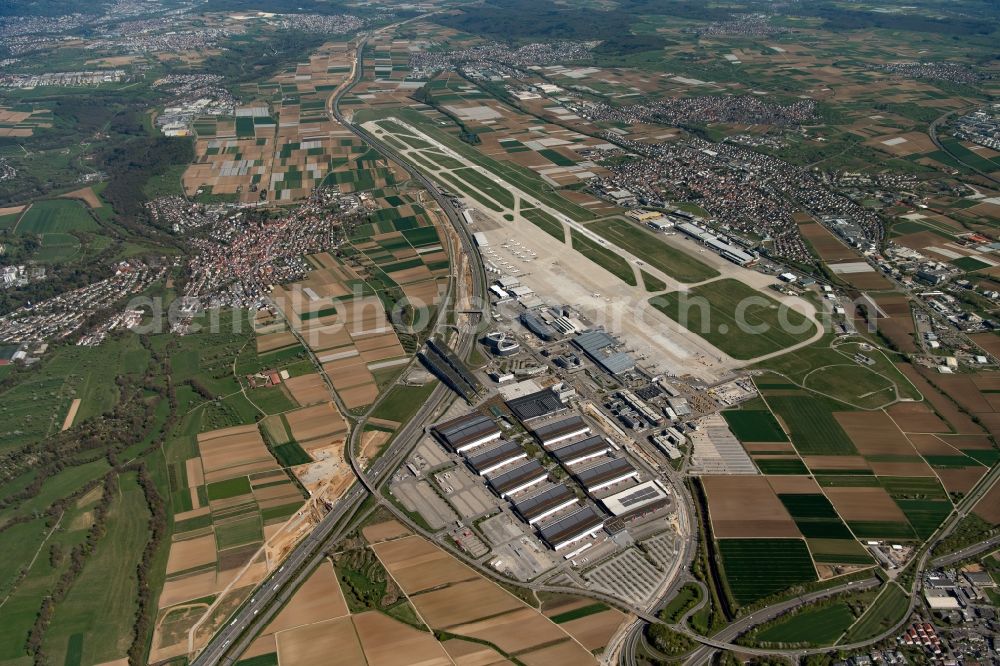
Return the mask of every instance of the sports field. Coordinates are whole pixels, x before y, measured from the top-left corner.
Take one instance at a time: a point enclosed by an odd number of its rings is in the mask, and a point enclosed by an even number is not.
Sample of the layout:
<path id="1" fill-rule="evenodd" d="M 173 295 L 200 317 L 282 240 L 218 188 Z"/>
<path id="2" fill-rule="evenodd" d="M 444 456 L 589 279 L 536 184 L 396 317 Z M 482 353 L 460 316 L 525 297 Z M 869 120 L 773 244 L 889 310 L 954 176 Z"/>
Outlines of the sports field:
<path id="1" fill-rule="evenodd" d="M 722 558 L 726 581 L 734 599 L 739 605 L 745 605 L 777 593 L 790 587 L 816 580 L 816 575 L 805 542 L 799 539 L 719 539 L 718 544 Z"/>
<path id="2" fill-rule="evenodd" d="M 606 239 L 682 283 L 692 283 L 704 281 L 719 276 L 717 271 L 684 251 L 674 248 L 659 238 L 653 233 L 633 223 L 621 218 L 608 218 L 589 223 L 588 227 Z"/>
<path id="3" fill-rule="evenodd" d="M 746 360 L 782 350 L 808 340 L 816 330 L 815 324 L 799 313 L 735 279 L 727 278 L 697 286 L 686 292 L 676 292 L 654 297 L 649 301 L 654 307 L 735 359 Z"/>

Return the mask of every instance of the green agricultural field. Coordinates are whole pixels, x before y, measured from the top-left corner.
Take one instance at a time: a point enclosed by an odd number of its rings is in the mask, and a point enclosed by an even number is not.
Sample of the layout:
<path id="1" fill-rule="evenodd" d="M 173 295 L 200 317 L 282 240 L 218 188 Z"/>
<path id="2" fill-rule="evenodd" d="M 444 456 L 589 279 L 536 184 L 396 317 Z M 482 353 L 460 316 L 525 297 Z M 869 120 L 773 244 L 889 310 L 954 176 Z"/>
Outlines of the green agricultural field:
<path id="1" fill-rule="evenodd" d="M 722 414 L 734 435 L 742 442 L 787 442 L 788 438 L 775 418 L 769 410 L 763 409 L 761 410 L 725 410 Z"/>
<path id="2" fill-rule="evenodd" d="M 605 604 L 598 602 L 549 617 L 551 621 L 557 624 L 568 622 L 572 620 L 603 612 L 610 608 Z"/>
<path id="3" fill-rule="evenodd" d="M 879 480 L 883 488 L 895 499 L 939 499 L 946 500 L 948 496 L 937 477 L 881 477 Z"/>
<path id="4" fill-rule="evenodd" d="M 692 283 L 705 281 L 719 276 L 717 271 L 691 255 L 666 243 L 655 234 L 634 223 L 621 218 L 608 218 L 589 223 L 588 228 L 657 269 L 683 283 Z"/>
<path id="5" fill-rule="evenodd" d="M 252 515 L 223 524 L 216 524 L 215 529 L 216 539 L 219 550 L 258 542 L 263 540 L 263 536 L 260 516 L 255 511 Z"/>
<path id="6" fill-rule="evenodd" d="M 432 381 L 420 387 L 400 385 L 394 386 L 384 398 L 379 403 L 371 415 L 372 418 L 383 419 L 403 423 L 413 416 L 419 408 L 427 399 L 437 385 L 437 381 Z"/>
<path id="7" fill-rule="evenodd" d="M 95 231 L 99 228 L 82 203 L 66 199 L 54 199 L 35 202 L 23 216 L 17 227 L 17 232 L 21 234 L 29 234 L 66 233 L 72 231 Z"/>
<path id="8" fill-rule="evenodd" d="M 951 513 L 953 506 L 948 500 L 895 499 L 897 504 L 903 512 L 919 538 L 924 539 L 929 538 Z"/>
<path id="9" fill-rule="evenodd" d="M 872 605 L 846 633 L 843 640 L 847 643 L 865 641 L 879 635 L 903 619 L 909 604 L 909 597 L 904 590 L 894 583 L 889 583 Z"/>
<path id="10" fill-rule="evenodd" d="M 679 292 L 653 297 L 649 302 L 664 314 L 734 358 L 744 360 L 780 351 L 809 339 L 816 329 L 816 325 L 801 314 L 783 306 L 773 299 L 735 279 L 727 278 L 697 286 L 686 292 Z"/>
<path id="11" fill-rule="evenodd" d="M 619 278 L 630 286 L 638 286 L 633 269 L 625 259 L 611 250 L 600 245 L 576 231 L 571 231 L 572 248 L 582 254 L 595 263 Z"/>
<path id="12" fill-rule="evenodd" d="M 990 264 L 977 259 L 973 257 L 960 257 L 962 258 L 953 259 L 950 263 L 963 270 L 969 272 L 980 270 L 984 268 L 989 268 Z"/>
<path id="13" fill-rule="evenodd" d="M 565 230 L 562 223 L 549 214 L 539 209 L 522 209 L 521 214 L 524 218 L 537 226 L 541 229 L 561 242 L 565 242 Z"/>
<path id="14" fill-rule="evenodd" d="M 207 484 L 207 491 L 210 500 L 219 500 L 226 499 L 250 493 L 251 489 L 249 478 L 242 476 L 226 480 Z"/>
<path id="15" fill-rule="evenodd" d="M 866 565 L 875 564 L 872 558 L 860 543 L 853 539 L 833 539 L 811 538 L 806 541 L 816 563 L 851 564 Z"/>
<path id="16" fill-rule="evenodd" d="M 816 574 L 805 542 L 798 539 L 719 539 L 718 544 L 727 585 L 735 601 L 743 606 L 780 592 L 788 588 L 816 580 Z"/>
<path id="17" fill-rule="evenodd" d="M 833 412 L 845 409 L 833 401 L 803 393 L 799 395 L 773 395 L 767 396 L 768 403 L 776 415 L 780 417 L 790 432 L 792 442 L 800 455 L 852 455 L 857 453 L 856 449 L 847 434 L 832 416 Z"/>
<path id="18" fill-rule="evenodd" d="M 820 608 L 808 607 L 789 616 L 761 631 L 755 633 L 754 638 L 756 643 L 761 645 L 783 643 L 791 643 L 821 646 L 833 644 L 854 622 L 855 618 L 847 604 L 843 602 L 837 602 Z"/>
<path id="19" fill-rule="evenodd" d="M 771 475 L 804 475 L 808 474 L 808 470 L 804 463 L 798 458 L 769 458 L 755 457 L 754 462 L 760 470 L 762 474 Z"/>
<path id="20" fill-rule="evenodd" d="M 806 388 L 863 408 L 876 408 L 895 401 L 897 397 L 893 382 L 869 369 L 856 365 L 845 364 L 820 368 L 806 377 L 804 384 Z"/>
<path id="21" fill-rule="evenodd" d="M 915 539 L 915 534 L 909 523 L 884 521 L 850 521 L 848 524 L 852 532 L 860 539 L 901 539 L 906 540 Z"/>
<path id="22" fill-rule="evenodd" d="M 834 508 L 824 494 L 780 494 L 779 498 L 795 521 L 800 531 L 807 540 L 818 539 L 841 539 L 850 540 L 854 537 L 844 524 Z"/>
<path id="23" fill-rule="evenodd" d="M 289 467 L 308 463 L 312 462 L 312 458 L 302 448 L 297 442 L 289 442 L 284 444 L 274 447 L 273 452 L 275 457 L 282 467 Z"/>

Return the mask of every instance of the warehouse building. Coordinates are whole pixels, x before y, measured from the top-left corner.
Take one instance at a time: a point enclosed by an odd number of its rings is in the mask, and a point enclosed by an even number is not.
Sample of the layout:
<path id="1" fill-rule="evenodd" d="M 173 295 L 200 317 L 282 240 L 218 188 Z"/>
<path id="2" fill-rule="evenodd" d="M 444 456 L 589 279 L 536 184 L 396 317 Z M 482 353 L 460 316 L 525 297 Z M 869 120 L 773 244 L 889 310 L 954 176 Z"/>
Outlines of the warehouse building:
<path id="1" fill-rule="evenodd" d="M 547 470 L 536 460 L 531 460 L 515 468 L 492 477 L 488 478 L 488 483 L 495 492 L 506 500 L 512 495 L 516 494 L 546 479 L 548 475 Z"/>
<path id="2" fill-rule="evenodd" d="M 532 420 L 564 411 L 568 408 L 559 397 L 557 393 L 551 389 L 545 389 L 509 400 L 506 404 L 516 418 L 525 424 Z"/>
<path id="3" fill-rule="evenodd" d="M 536 427 L 533 432 L 535 436 L 544 448 L 548 449 L 559 443 L 564 442 L 578 436 L 588 434 L 591 430 L 590 426 L 578 414 L 570 417 Z"/>
<path id="4" fill-rule="evenodd" d="M 612 448 L 606 438 L 596 435 L 550 451 L 552 455 L 565 467 L 577 465 L 591 459 L 606 455 Z"/>
<path id="5" fill-rule="evenodd" d="M 547 524 L 540 526 L 539 535 L 553 550 L 559 551 L 582 539 L 593 536 L 603 529 L 604 523 L 603 517 L 594 507 L 585 506 L 563 517 L 558 518 Z"/>
<path id="6" fill-rule="evenodd" d="M 669 494 L 658 484 L 654 480 L 643 483 L 606 497 L 600 501 L 612 515 L 626 520 L 650 513 L 670 505 L 671 501 Z"/>
<path id="7" fill-rule="evenodd" d="M 515 442 L 509 441 L 502 441 L 498 444 L 467 458 L 468 465 L 480 476 L 485 476 L 503 467 L 519 460 L 527 458 L 527 452 Z"/>
<path id="8" fill-rule="evenodd" d="M 519 500 L 514 503 L 514 509 L 530 526 L 577 503 L 577 499 L 573 492 L 563 484 L 558 484 Z"/>
<path id="9" fill-rule="evenodd" d="M 597 330 L 592 330 L 579 334 L 574 338 L 573 343 L 583 351 L 597 364 L 608 373 L 614 375 L 624 374 L 634 369 L 635 361 L 630 354 L 613 350 L 619 344 L 615 339 L 603 331 Z"/>
<path id="10" fill-rule="evenodd" d="M 500 439 L 501 431 L 494 421 L 488 417 L 477 413 L 473 413 L 434 426 L 433 431 L 446 446 L 457 453 L 463 453 L 477 447 Z"/>
<path id="11" fill-rule="evenodd" d="M 630 478 L 638 478 L 639 473 L 627 459 L 620 458 L 600 462 L 575 474 L 578 481 L 589 493 L 593 494 Z"/>

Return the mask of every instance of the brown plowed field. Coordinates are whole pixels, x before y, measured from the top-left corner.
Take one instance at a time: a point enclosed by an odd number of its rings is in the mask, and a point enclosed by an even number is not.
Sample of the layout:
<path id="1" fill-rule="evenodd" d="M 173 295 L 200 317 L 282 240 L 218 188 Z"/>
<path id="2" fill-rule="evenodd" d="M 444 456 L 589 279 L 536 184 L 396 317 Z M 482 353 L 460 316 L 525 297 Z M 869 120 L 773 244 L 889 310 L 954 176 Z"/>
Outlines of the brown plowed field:
<path id="1" fill-rule="evenodd" d="M 860 456 L 837 456 L 825 455 L 823 456 L 804 456 L 803 460 L 810 470 L 834 470 L 857 469 L 868 469 L 869 465 L 866 459 Z"/>
<path id="2" fill-rule="evenodd" d="M 343 326 L 337 325 L 333 326 L 321 326 L 311 327 L 303 330 L 302 335 L 307 345 L 316 352 L 342 347 L 350 345 L 352 341 L 348 332 Z"/>
<path id="3" fill-rule="evenodd" d="M 276 633 L 304 625 L 342 617 L 348 615 L 349 611 L 333 567 L 329 560 L 324 560 L 308 579 L 294 594 L 289 602 L 266 628 L 266 633 Z"/>
<path id="4" fill-rule="evenodd" d="M 313 373 L 296 377 L 292 377 L 284 381 L 284 384 L 295 400 L 300 406 L 305 406 L 329 400 L 330 394 L 322 378 L 319 373 Z"/>
<path id="5" fill-rule="evenodd" d="M 993 444 L 987 435 L 941 435 L 940 437 L 944 442 L 953 446 L 959 449 L 971 449 L 988 450 L 994 448 Z"/>
<path id="6" fill-rule="evenodd" d="M 517 653 L 567 638 L 566 634 L 555 624 L 545 618 L 536 610 L 529 608 L 523 608 L 510 613 L 456 626 L 450 629 L 451 633 L 476 638 L 490 642 L 507 653 Z"/>
<path id="7" fill-rule="evenodd" d="M 596 659 L 575 641 L 566 641 L 566 642 L 547 647 L 531 652 L 520 654 L 516 658 L 527 666 L 573 666 L 597 663 Z"/>
<path id="8" fill-rule="evenodd" d="M 375 543 L 410 535 L 412 534 L 410 530 L 396 520 L 391 520 L 367 526 L 362 529 L 363 536 L 370 543 Z"/>
<path id="9" fill-rule="evenodd" d="M 800 224 L 798 228 L 803 237 L 810 243 L 822 260 L 828 262 L 845 261 L 860 261 L 861 257 L 857 252 L 840 242 L 833 234 L 820 224 L 815 222 L 809 222 L 804 224 Z"/>
<path id="10" fill-rule="evenodd" d="M 263 353 L 291 346 L 298 343 L 294 334 L 289 331 L 283 331 L 281 332 L 271 333 L 257 336 L 256 343 L 258 353 Z"/>
<path id="11" fill-rule="evenodd" d="M 354 616 L 353 620 L 364 651 L 368 666 L 449 666 L 452 662 L 441 645 L 432 634 L 407 625 L 376 611 L 369 611 Z"/>
<path id="12" fill-rule="evenodd" d="M 616 609 L 609 610 L 562 623 L 558 625 L 583 645 L 588 650 L 593 651 L 605 647 L 612 636 L 625 619 L 625 615 Z"/>
<path id="13" fill-rule="evenodd" d="M 995 483 L 992 487 L 975 506 L 973 511 L 982 518 L 994 526 L 1000 524 L 1000 483 Z"/>
<path id="14" fill-rule="evenodd" d="M 371 404 L 378 395 L 379 392 L 377 387 L 373 382 L 352 388 L 339 391 L 340 396 L 346 407 L 353 409 Z"/>
<path id="15" fill-rule="evenodd" d="M 794 522 L 763 476 L 703 476 L 701 479 L 708 497 L 709 511 L 714 534 L 717 538 L 762 537 L 784 537 L 795 538 L 801 536 Z"/>
<path id="16" fill-rule="evenodd" d="M 776 494 L 811 494 L 820 493 L 821 491 L 815 480 L 807 476 L 773 475 L 766 478 L 771 487 Z"/>
<path id="17" fill-rule="evenodd" d="M 922 373 L 913 366 L 908 364 L 897 364 L 897 368 L 910 380 L 933 407 L 935 411 L 951 425 L 955 432 L 973 434 L 981 434 L 982 430 L 947 397 L 943 395 L 930 384 Z"/>
<path id="18" fill-rule="evenodd" d="M 285 417 L 291 430 L 294 439 L 301 442 L 317 438 L 322 436 L 343 434 L 347 432 L 347 424 L 333 403 L 328 402 L 285 413 Z"/>
<path id="19" fill-rule="evenodd" d="M 232 476 L 246 474 L 246 471 L 235 471 L 245 466 L 269 462 L 271 468 L 277 465 L 267 449 L 256 425 L 247 425 L 213 431 L 198 436 L 198 444 L 207 481 L 213 472 L 234 470 Z"/>
<path id="20" fill-rule="evenodd" d="M 974 467 L 956 468 L 942 468 L 935 470 L 945 488 L 949 493 L 954 492 L 966 493 L 973 488 L 986 472 L 987 468 L 979 466 Z"/>
<path id="21" fill-rule="evenodd" d="M 872 461 L 871 466 L 876 475 L 883 476 L 912 477 L 933 477 L 935 472 L 923 461 L 884 462 Z"/>
<path id="22" fill-rule="evenodd" d="M 301 627 L 277 634 L 278 657 L 281 664 L 300 666 L 319 664 L 325 666 L 357 666 L 365 663 L 365 657 L 350 617 L 341 618 Z"/>
<path id="23" fill-rule="evenodd" d="M 422 617 L 432 628 L 441 629 L 514 610 L 524 606 L 520 601 L 491 582 L 481 578 L 458 583 L 443 588 L 410 597 L 412 602 Z"/>
<path id="24" fill-rule="evenodd" d="M 914 455 L 915 451 L 907 439 L 888 415 L 881 411 L 875 412 L 835 412 L 833 416 L 848 435 L 859 452 L 864 456 L 883 455 Z"/>
<path id="25" fill-rule="evenodd" d="M 970 376 L 964 375 L 945 375 L 937 374 L 930 380 L 948 396 L 968 411 L 974 413 L 995 411 L 993 407 L 980 391 L 980 389 Z"/>
<path id="26" fill-rule="evenodd" d="M 908 434 L 907 436 L 917 451 L 922 455 L 960 455 L 958 450 L 946 443 L 942 439 L 931 434 Z"/>
<path id="27" fill-rule="evenodd" d="M 63 198 L 74 199 L 84 202 L 88 208 L 94 209 L 102 207 L 103 203 L 90 186 L 83 188 L 60 195 Z"/>
<path id="28" fill-rule="evenodd" d="M 844 520 L 851 521 L 892 521 L 906 523 L 906 517 L 884 489 L 872 487 L 830 487 L 825 489 L 825 493 Z"/>
<path id="29" fill-rule="evenodd" d="M 919 402 L 905 402 L 892 405 L 886 410 L 904 432 L 927 433 L 950 432 L 950 428 L 933 410 L 927 403 Z"/>
<path id="30" fill-rule="evenodd" d="M 507 666 L 513 663 L 505 659 L 492 648 L 474 642 L 456 639 L 450 639 L 441 644 L 457 666 Z"/>
<path id="31" fill-rule="evenodd" d="M 209 533 L 205 535 L 190 539 L 171 542 L 166 573 L 169 575 L 211 563 L 216 561 L 216 545 L 214 533 Z"/>
<path id="32" fill-rule="evenodd" d="M 469 580 L 478 577 L 475 572 L 444 551 L 419 536 L 413 536 L 378 543 L 372 546 L 375 552 L 404 592 L 412 594 L 450 583 Z"/>

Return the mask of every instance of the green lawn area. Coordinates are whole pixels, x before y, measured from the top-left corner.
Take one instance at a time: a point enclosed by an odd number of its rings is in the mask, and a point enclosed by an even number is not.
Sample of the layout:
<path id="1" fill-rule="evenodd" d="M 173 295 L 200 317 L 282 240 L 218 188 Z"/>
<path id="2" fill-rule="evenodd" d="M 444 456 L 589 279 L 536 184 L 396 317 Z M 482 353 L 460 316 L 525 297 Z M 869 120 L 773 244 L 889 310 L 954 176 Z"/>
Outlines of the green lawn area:
<path id="1" fill-rule="evenodd" d="M 807 388 L 863 408 L 875 408 L 894 401 L 897 397 L 893 382 L 867 368 L 854 364 L 846 364 L 821 368 L 808 375 L 803 386 Z"/>
<path id="2" fill-rule="evenodd" d="M 783 306 L 773 299 L 735 279 L 727 278 L 697 286 L 686 292 L 676 292 L 654 297 L 648 302 L 665 314 L 735 359 L 744 360 L 779 351 L 809 339 L 816 329 L 816 325 L 801 314 Z"/>
<path id="3" fill-rule="evenodd" d="M 679 589 L 678 593 L 663 609 L 659 615 L 662 619 L 671 624 L 675 624 L 692 608 L 700 601 L 702 595 L 701 588 L 697 585 L 693 583 L 687 583 Z"/>
<path id="4" fill-rule="evenodd" d="M 652 275 L 644 270 L 640 270 L 640 274 L 642 279 L 643 285 L 647 292 L 658 292 L 666 290 L 666 283 L 662 280 Z"/>
<path id="5" fill-rule="evenodd" d="M 76 201 L 65 199 L 41 200 L 33 204 L 30 209 L 26 212 L 17 228 L 17 232 L 23 234 L 31 233 L 40 234 L 75 231 L 96 231 L 98 226 L 88 213 L 84 205 Z"/>
<path id="6" fill-rule="evenodd" d="M 589 223 L 588 228 L 657 269 L 683 283 L 692 283 L 704 281 L 719 276 L 717 271 L 691 255 L 666 243 L 654 233 L 634 223 L 621 218 L 608 218 Z"/>
<path id="7" fill-rule="evenodd" d="M 777 643 L 800 643 L 815 646 L 831 645 L 853 623 L 855 618 L 847 604 L 843 602 L 838 602 L 819 608 L 806 608 L 791 615 L 755 634 L 755 639 L 758 644 Z"/>
<path id="8" fill-rule="evenodd" d="M 722 414 L 734 435 L 742 442 L 787 442 L 788 438 L 775 418 L 769 410 L 725 410 Z"/>
<path id="9" fill-rule="evenodd" d="M 565 231 L 562 223 L 549 214 L 539 209 L 522 209 L 521 214 L 524 218 L 537 226 L 550 235 L 557 239 L 561 242 L 565 242 Z"/>
<path id="10" fill-rule="evenodd" d="M 857 452 L 851 440 L 832 415 L 834 411 L 843 411 L 847 408 L 825 398 L 803 393 L 799 395 L 767 395 L 768 403 L 776 415 L 780 417 L 790 432 L 792 442 L 800 455 L 853 455 Z"/>
<path id="11" fill-rule="evenodd" d="M 848 631 L 844 637 L 844 643 L 860 642 L 874 637 L 885 631 L 902 619 L 908 607 L 909 597 L 896 583 L 889 583 L 876 600 Z"/>
<path id="12" fill-rule="evenodd" d="M 579 252 L 595 263 L 619 278 L 631 286 L 637 286 L 633 269 L 625 259 L 611 250 L 600 245 L 576 231 L 571 231 L 572 248 Z"/>
<path id="13" fill-rule="evenodd" d="M 55 663 L 64 663 L 71 642 L 79 643 L 73 650 L 83 656 L 79 663 L 90 664 L 113 660 L 125 653 L 132 639 L 132 628 L 138 590 L 135 571 L 147 541 L 149 513 L 145 499 L 133 473 L 120 477 L 120 494 L 116 493 L 109 514 L 107 531 L 86 563 L 82 573 L 64 601 L 58 604 L 50 627 L 46 634 L 46 650 Z"/>
<path id="14" fill-rule="evenodd" d="M 374 418 L 382 419 L 404 423 L 412 416 L 427 399 L 438 383 L 433 381 L 421 386 L 412 386 L 398 385 L 393 387 L 370 415 Z"/>
<path id="15" fill-rule="evenodd" d="M 735 601 L 742 606 L 775 594 L 793 586 L 816 580 L 816 574 L 805 542 L 799 539 L 722 539 L 718 541 L 727 585 Z"/>
<path id="16" fill-rule="evenodd" d="M 987 263 L 973 257 L 967 256 L 951 260 L 950 263 L 963 270 L 969 272 L 991 267 Z"/>
<path id="17" fill-rule="evenodd" d="M 473 168 L 466 167 L 453 171 L 450 175 L 462 182 L 467 183 L 503 206 L 508 209 L 513 209 L 514 203 L 514 196 L 501 184 L 496 182 Z"/>

